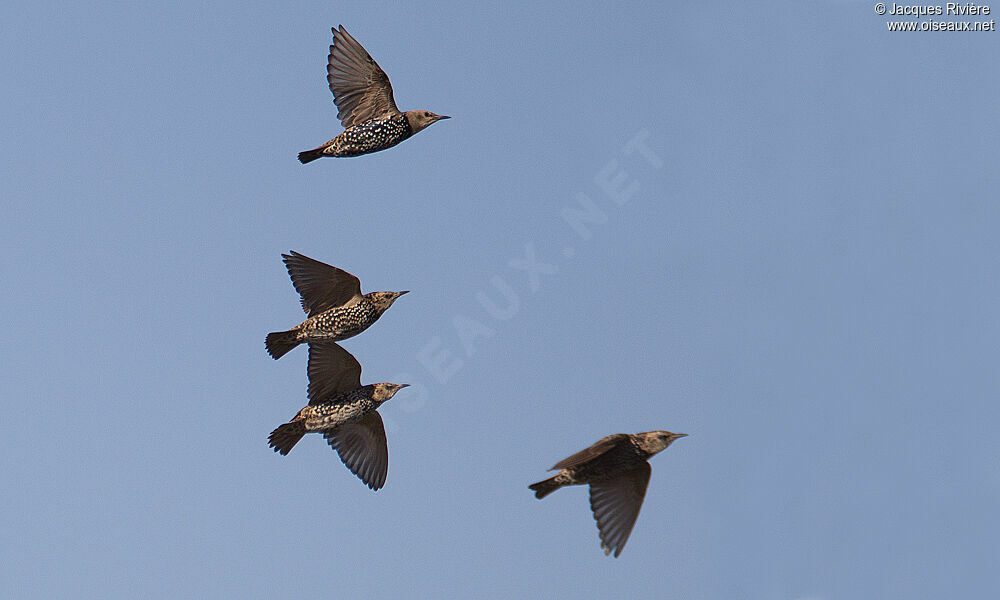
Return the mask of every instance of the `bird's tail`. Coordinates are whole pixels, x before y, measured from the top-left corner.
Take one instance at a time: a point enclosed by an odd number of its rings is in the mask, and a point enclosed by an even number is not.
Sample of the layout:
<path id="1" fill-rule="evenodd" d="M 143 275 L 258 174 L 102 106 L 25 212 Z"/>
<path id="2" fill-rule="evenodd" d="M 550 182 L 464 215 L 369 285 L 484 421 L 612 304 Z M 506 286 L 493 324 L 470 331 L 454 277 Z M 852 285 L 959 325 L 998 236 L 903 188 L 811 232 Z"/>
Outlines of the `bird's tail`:
<path id="1" fill-rule="evenodd" d="M 297 338 L 295 329 L 286 331 L 269 333 L 266 337 L 265 342 L 267 353 L 277 360 L 300 344 Z"/>
<path id="2" fill-rule="evenodd" d="M 324 155 L 323 151 L 326 146 L 322 146 L 314 149 L 301 152 L 298 155 L 298 159 L 302 164 L 306 164 L 310 162 L 320 158 Z"/>
<path id="3" fill-rule="evenodd" d="M 303 421 L 293 421 L 280 426 L 270 433 L 268 440 L 270 445 L 275 451 L 283 455 L 287 455 L 298 441 L 305 435 L 306 431 L 305 426 Z"/>
<path id="4" fill-rule="evenodd" d="M 529 485 L 529 489 L 535 491 L 535 496 L 539 499 L 543 498 L 561 487 L 561 484 L 555 482 L 556 477 L 554 476 L 546 480 Z"/>

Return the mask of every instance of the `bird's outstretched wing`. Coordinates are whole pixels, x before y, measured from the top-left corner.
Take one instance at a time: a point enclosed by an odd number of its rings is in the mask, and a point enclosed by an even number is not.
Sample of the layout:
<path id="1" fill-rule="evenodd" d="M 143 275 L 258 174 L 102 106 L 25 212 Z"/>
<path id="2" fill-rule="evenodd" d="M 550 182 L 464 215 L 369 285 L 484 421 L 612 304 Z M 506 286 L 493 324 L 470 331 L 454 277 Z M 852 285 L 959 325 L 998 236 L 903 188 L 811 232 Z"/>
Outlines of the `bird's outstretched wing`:
<path id="1" fill-rule="evenodd" d="M 290 255 L 283 254 L 282 257 L 296 291 L 300 294 L 303 310 L 311 317 L 332 308 L 342 306 L 361 297 L 360 281 L 356 276 L 291 250 Z"/>
<path id="2" fill-rule="evenodd" d="M 307 371 L 309 383 L 307 393 L 310 405 L 325 401 L 334 396 L 352 391 L 361 387 L 360 379 L 362 368 L 356 359 L 338 344 L 331 342 L 310 344 Z"/>
<path id="3" fill-rule="evenodd" d="M 387 442 L 382 419 L 377 411 L 372 411 L 358 422 L 345 424 L 323 434 L 328 442 L 338 453 L 341 459 L 348 469 L 374 490 L 380 489 L 386 481 L 388 462 Z"/>
<path id="4" fill-rule="evenodd" d="M 386 117 L 401 114 L 394 102 L 392 88 L 388 77 L 366 50 L 341 26 L 337 29 L 333 29 L 333 40 L 328 57 L 328 83 L 338 110 L 338 117 L 345 129 L 373 118 Z"/>
<path id="5" fill-rule="evenodd" d="M 612 434 L 599 440 L 589 447 L 566 458 L 554 465 L 550 470 L 554 470 L 574 467 L 587 462 L 603 454 L 617 445 L 629 437 L 625 434 Z"/>
<path id="6" fill-rule="evenodd" d="M 615 557 L 619 556 L 633 528 L 640 510 L 649 481 L 651 469 L 649 463 L 642 463 L 638 467 L 619 477 L 608 481 L 590 484 L 590 503 L 599 530 L 602 548 L 606 554 L 613 552 Z"/>

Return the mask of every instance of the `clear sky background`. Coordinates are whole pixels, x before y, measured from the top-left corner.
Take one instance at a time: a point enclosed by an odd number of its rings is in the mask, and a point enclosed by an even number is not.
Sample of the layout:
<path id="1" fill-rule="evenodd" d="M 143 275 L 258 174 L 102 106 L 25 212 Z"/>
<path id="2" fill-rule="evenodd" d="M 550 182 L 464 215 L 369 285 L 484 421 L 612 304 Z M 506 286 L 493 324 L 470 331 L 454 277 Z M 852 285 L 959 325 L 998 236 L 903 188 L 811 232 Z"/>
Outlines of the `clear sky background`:
<path id="1" fill-rule="evenodd" d="M 693 3 L 624 8 L 608 2 L 502 4 L 424 2 L 413 8 L 331 3 L 5 3 L 0 10 L 2 260 L 0 388 L 5 408 L 0 531 L 0 596 L 14 598 L 607 597 L 788 599 L 988 597 L 1000 591 L 998 316 L 1000 33 L 890 33 L 870 2 Z M 358 274 L 365 291 L 411 289 L 367 332 L 343 344 L 364 365 L 363 381 L 412 383 L 381 409 L 390 432 L 387 487 L 374 494 L 353 476 L 319 436 L 308 436 L 285 458 L 268 449 L 266 435 L 305 404 L 305 348 L 275 362 L 264 352 L 264 334 L 297 324 L 303 316 L 279 255 L 293 249 Z M 388 152 L 301 166 L 295 156 L 341 132 L 324 75 L 331 26 L 343 23 L 390 75 L 398 106 L 454 116 Z M 637 525 L 620 559 L 603 556 L 584 488 L 568 488 L 538 502 L 525 486 L 546 476 L 548 466 L 608 434 L 653 429 L 690 433 L 652 461 L 653 476 Z M 583 201 L 592 211 L 583 231 L 562 218 Z M 615 203 L 606 186 L 628 195 Z"/>

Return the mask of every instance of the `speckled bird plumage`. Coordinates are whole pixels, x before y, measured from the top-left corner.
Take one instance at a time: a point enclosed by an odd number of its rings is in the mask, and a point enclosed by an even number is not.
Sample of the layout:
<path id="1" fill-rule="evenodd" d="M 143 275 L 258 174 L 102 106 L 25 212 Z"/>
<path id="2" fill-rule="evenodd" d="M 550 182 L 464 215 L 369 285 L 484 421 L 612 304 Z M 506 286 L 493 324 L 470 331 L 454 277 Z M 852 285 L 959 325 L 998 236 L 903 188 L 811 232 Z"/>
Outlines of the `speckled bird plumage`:
<path id="1" fill-rule="evenodd" d="M 322 146 L 320 152 L 323 156 L 348 157 L 358 156 L 391 147 L 406 139 L 412 135 L 412 130 L 405 115 L 398 115 L 385 119 L 377 119 L 369 120 L 348 129 Z"/>
<path id="2" fill-rule="evenodd" d="M 302 306 L 309 318 L 290 330 L 268 333 L 265 342 L 266 351 L 276 360 L 301 343 L 325 343 L 343 340 L 357 335 L 372 325 L 394 302 L 397 298 L 408 292 L 372 292 L 362 295 L 358 278 L 340 269 L 292 251 L 289 255 L 281 255 L 294 286 L 300 295 Z"/>
<path id="3" fill-rule="evenodd" d="M 321 433 L 347 467 L 373 490 L 379 490 L 385 483 L 388 465 L 388 452 L 384 426 L 377 409 L 408 384 L 379 383 L 362 386 L 360 382 L 361 366 L 353 356 L 336 343 L 310 346 L 308 367 L 309 385 L 308 390 L 309 404 L 300 410 L 291 421 L 276 428 L 269 436 L 269 445 L 278 453 L 286 456 L 306 433 L 315 432 Z"/>
<path id="4" fill-rule="evenodd" d="M 600 534 L 602 548 L 606 554 L 613 552 L 615 557 L 619 556 L 633 528 L 643 501 L 651 471 L 648 460 L 676 440 L 687 435 L 665 431 L 652 431 L 634 434 L 613 434 L 603 438 L 586 449 L 559 462 L 549 470 L 560 470 L 555 476 L 528 486 L 539 499 L 566 485 L 590 485 L 590 503 Z"/>
<path id="5" fill-rule="evenodd" d="M 394 101 L 391 82 L 369 53 L 341 26 L 333 29 L 333 40 L 328 57 L 327 80 L 338 110 L 338 114 L 345 131 L 319 147 L 299 153 L 298 158 L 304 164 L 325 156 L 334 157 L 352 157 L 379 151 L 394 146 L 439 120 L 451 118 L 423 110 L 400 112 Z"/>
<path id="6" fill-rule="evenodd" d="M 360 420 L 363 416 L 377 408 L 381 403 L 377 398 L 388 399 L 386 386 L 392 384 L 369 384 L 346 393 L 334 396 L 325 401 L 302 408 L 292 421 L 302 421 L 306 432 L 324 431 L 332 429 L 349 422 Z"/>

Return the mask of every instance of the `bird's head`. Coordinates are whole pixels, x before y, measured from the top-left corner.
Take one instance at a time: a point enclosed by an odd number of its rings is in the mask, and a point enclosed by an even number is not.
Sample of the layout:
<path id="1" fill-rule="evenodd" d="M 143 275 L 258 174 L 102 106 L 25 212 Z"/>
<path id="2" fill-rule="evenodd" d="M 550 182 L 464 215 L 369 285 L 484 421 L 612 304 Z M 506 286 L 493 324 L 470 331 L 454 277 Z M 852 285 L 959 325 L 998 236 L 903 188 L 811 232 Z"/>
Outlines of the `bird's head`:
<path id="1" fill-rule="evenodd" d="M 440 115 L 427 111 L 417 110 L 412 111 L 407 111 L 405 114 L 413 134 L 415 134 L 432 124 L 440 120 L 452 118 L 448 116 Z"/>
<path id="2" fill-rule="evenodd" d="M 687 436 L 687 434 L 681 433 L 674 433 L 667 431 L 659 430 L 639 434 L 640 438 L 640 444 L 643 450 L 651 454 L 655 454 L 665 449 L 677 439 Z"/>
<path id="3" fill-rule="evenodd" d="M 394 302 L 398 298 L 404 294 L 408 293 L 408 291 L 401 291 L 399 292 L 373 292 L 367 295 L 373 303 L 380 314 L 387 310 Z"/>
<path id="4" fill-rule="evenodd" d="M 385 402 L 392 398 L 396 392 L 397 392 L 401 389 L 409 386 L 409 384 L 379 383 L 374 384 L 373 399 L 380 404 Z"/>

